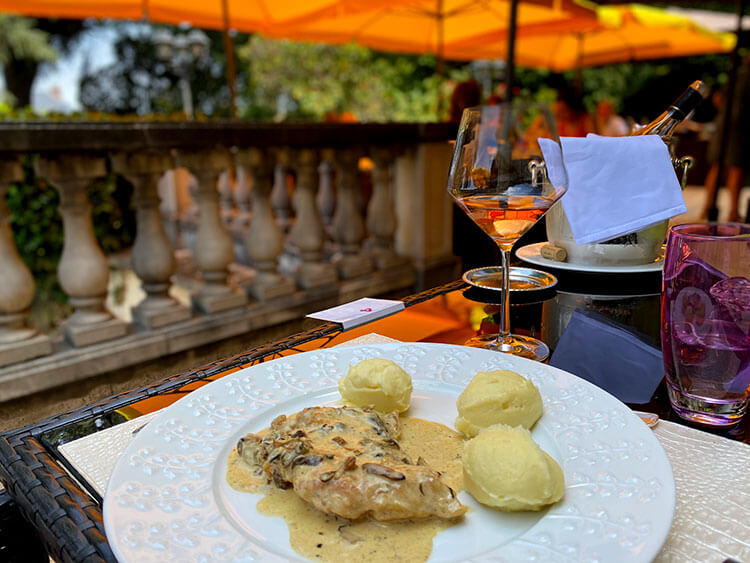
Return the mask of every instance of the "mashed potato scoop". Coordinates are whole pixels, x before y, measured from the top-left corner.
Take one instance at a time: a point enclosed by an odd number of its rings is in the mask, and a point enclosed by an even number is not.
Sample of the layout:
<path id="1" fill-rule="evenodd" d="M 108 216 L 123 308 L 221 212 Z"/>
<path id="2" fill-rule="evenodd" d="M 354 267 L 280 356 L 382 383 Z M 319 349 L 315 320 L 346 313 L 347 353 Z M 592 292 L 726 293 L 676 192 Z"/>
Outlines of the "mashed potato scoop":
<path id="1" fill-rule="evenodd" d="M 464 487 L 477 501 L 485 505 L 505 511 L 536 511 L 558 501 L 563 497 L 565 486 L 563 473 L 558 463 L 534 442 L 529 431 L 519 426 L 514 427 L 498 424 L 482 430 L 477 436 L 465 443 L 463 457 Z"/>
<path id="2" fill-rule="evenodd" d="M 530 381 L 517 373 L 507 370 L 497 370 L 489 372 L 478 372 L 457 399 L 458 418 L 455 423 L 456 429 L 470 438 L 474 437 L 484 428 L 497 424 L 518 425 L 530 429 L 542 415 L 542 399 L 537 387 Z"/>
<path id="3" fill-rule="evenodd" d="M 397 363 L 386 359 L 375 358 L 364 360 L 350 367 L 347 375 L 339 380 L 338 387 L 344 402 L 349 405 L 364 408 L 372 408 L 381 413 L 389 413 L 394 411 L 403 412 L 409 408 L 412 386 L 411 377 Z"/>

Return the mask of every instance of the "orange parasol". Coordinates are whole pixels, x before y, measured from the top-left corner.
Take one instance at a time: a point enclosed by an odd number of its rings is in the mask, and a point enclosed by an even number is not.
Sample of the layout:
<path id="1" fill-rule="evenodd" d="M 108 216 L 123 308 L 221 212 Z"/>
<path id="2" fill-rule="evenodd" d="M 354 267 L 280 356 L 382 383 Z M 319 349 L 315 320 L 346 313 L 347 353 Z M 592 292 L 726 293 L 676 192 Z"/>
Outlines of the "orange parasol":
<path id="1" fill-rule="evenodd" d="M 656 8 L 637 4 L 601 6 L 596 8 L 598 23 L 586 29 L 563 30 L 546 33 L 528 33 L 523 28 L 519 28 L 515 44 L 517 63 L 524 66 L 549 69 L 558 72 L 585 67 L 632 61 L 729 52 L 735 44 L 736 36 L 731 33 L 716 33 L 700 27 L 687 17 Z M 487 41 L 454 54 L 469 58 L 486 57 L 502 47 L 502 40 Z"/>
<path id="2" fill-rule="evenodd" d="M 194 27 L 222 30 L 228 22 L 229 28 L 245 32 L 263 32 L 269 29 L 284 26 L 291 22 L 313 18 L 324 18 L 365 9 L 365 3 L 342 0 L 315 0 L 295 1 L 287 0 L 271 2 L 264 0 L 212 0 L 207 2 L 199 0 L 114 0 L 107 2 L 96 0 L 0 0 L 0 12 L 37 17 L 53 17 L 75 19 L 95 18 L 104 19 L 147 20 L 152 22 L 177 25 L 185 23 Z M 395 2 L 386 0 L 380 0 L 385 4 Z"/>
<path id="3" fill-rule="evenodd" d="M 441 74 L 443 59 L 466 60 L 481 58 L 504 58 L 506 62 L 506 84 L 509 97 L 512 91 L 515 61 L 514 42 L 517 29 L 527 34 L 584 31 L 596 25 L 595 5 L 583 0 L 407 0 L 400 2 L 371 0 L 367 9 L 351 10 L 320 18 L 301 18 L 282 26 L 271 26 L 265 32 L 267 36 L 330 43 L 342 43 L 355 42 L 378 50 L 416 54 L 435 53 L 438 59 L 437 72 Z M 361 4 L 362 0 L 342 1 L 348 7 Z M 490 41 L 494 47 L 490 52 L 484 48 Z"/>
<path id="4" fill-rule="evenodd" d="M 507 39 L 510 27 L 510 0 L 406 0 L 398 3 L 372 0 L 368 9 L 336 14 L 332 17 L 302 18 L 283 26 L 273 26 L 263 33 L 270 36 L 337 44 L 355 42 L 378 50 L 416 54 L 434 53 L 447 59 L 463 60 L 505 57 L 507 48 L 503 42 Z M 516 24 L 518 30 L 528 34 L 566 32 L 588 29 L 596 23 L 596 13 L 589 4 L 572 0 L 521 0 L 518 4 Z M 487 57 L 484 47 L 488 41 L 494 41 L 495 50 Z M 481 57 L 472 55 L 473 50 L 485 52 Z"/>

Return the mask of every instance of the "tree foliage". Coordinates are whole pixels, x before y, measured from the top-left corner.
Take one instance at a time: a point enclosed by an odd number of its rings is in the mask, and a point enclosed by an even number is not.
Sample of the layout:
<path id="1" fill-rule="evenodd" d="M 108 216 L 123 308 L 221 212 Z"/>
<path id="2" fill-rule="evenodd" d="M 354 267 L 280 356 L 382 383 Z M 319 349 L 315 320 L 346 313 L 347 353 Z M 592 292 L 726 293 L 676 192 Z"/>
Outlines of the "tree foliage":
<path id="1" fill-rule="evenodd" d="M 12 96 L 11 103 L 17 107 L 25 107 L 29 105 L 31 88 L 42 63 L 55 61 L 58 54 L 67 52 L 75 43 L 80 34 L 85 28 L 84 22 L 76 20 L 67 20 L 43 18 L 37 20 L 0 14 L 0 64 L 2 64 L 6 87 Z"/>
<path id="2" fill-rule="evenodd" d="M 154 112 L 172 113 L 180 109 L 177 93 L 171 90 L 171 78 L 165 66 L 157 60 L 154 47 L 145 33 L 124 33 L 114 44 L 115 60 L 111 65 L 93 72 L 89 69 L 84 69 L 80 87 L 80 98 L 82 106 L 90 110 L 116 114 L 144 114 Z"/>
<path id="3" fill-rule="evenodd" d="M 420 56 L 396 55 L 376 52 L 354 44 L 336 46 L 321 44 L 268 39 L 255 35 L 238 52 L 239 60 L 249 68 L 251 101 L 249 114 L 275 113 L 279 100 L 289 97 L 292 101 L 289 113 L 291 117 L 321 119 L 331 114 L 353 113 L 359 121 L 433 121 L 438 119 L 439 86 L 443 85 L 442 98 L 446 99 L 450 94 L 451 81 L 468 78 L 468 70 L 465 65 L 449 64 L 446 72 L 448 80 L 443 80 L 435 74 L 435 59 L 432 55 Z"/>
<path id="4" fill-rule="evenodd" d="M 49 34 L 35 27 L 36 22 L 31 19 L 15 16 L 0 14 L 0 64 L 6 65 L 13 59 L 27 59 L 35 61 L 54 61 L 58 54 L 49 42 Z"/>
<path id="5" fill-rule="evenodd" d="M 143 24 L 137 27 L 131 25 L 121 26 L 121 33 L 115 44 L 115 61 L 107 67 L 95 71 L 85 70 L 81 80 L 81 103 L 87 110 L 116 114 L 169 114 L 177 116 L 182 110 L 182 102 L 177 85 L 178 77 L 170 65 L 158 58 L 152 39 L 154 26 Z M 227 117 L 229 113 L 229 93 L 226 75 L 226 60 L 221 32 L 207 31 L 211 43 L 209 56 L 195 63 L 191 70 L 190 81 L 196 112 L 209 117 Z M 244 69 L 237 69 L 238 96 L 242 98 L 247 80 Z M 245 36 L 239 35 L 241 41 Z"/>
<path id="6" fill-rule="evenodd" d="M 57 52 L 49 43 L 49 37 L 47 33 L 36 28 L 34 20 L 22 17 L 0 14 L 0 64 L 3 68 L 6 87 L 10 95 L 9 102 L 13 105 L 25 106 L 29 104 L 31 87 L 40 62 L 56 60 Z"/>

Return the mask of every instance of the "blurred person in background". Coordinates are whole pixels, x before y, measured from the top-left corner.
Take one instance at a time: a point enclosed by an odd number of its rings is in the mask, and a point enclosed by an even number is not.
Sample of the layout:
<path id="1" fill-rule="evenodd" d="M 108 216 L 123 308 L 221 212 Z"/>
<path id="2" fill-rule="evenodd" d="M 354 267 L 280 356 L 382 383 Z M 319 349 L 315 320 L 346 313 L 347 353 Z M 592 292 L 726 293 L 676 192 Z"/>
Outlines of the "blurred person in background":
<path id="1" fill-rule="evenodd" d="M 580 91 L 570 84 L 563 82 L 557 89 L 557 99 L 553 106 L 553 113 L 558 131 L 559 137 L 585 137 L 588 133 L 595 132 L 595 125 L 592 116 L 587 112 L 583 102 L 583 97 Z"/>
<path id="2" fill-rule="evenodd" d="M 740 220 L 739 201 L 745 171 L 750 162 L 750 55 L 745 55 L 738 71 L 728 136 L 724 157 L 723 168 L 726 175 L 726 183 L 730 197 L 730 206 L 727 221 L 732 222 Z M 711 166 L 705 178 L 706 197 L 701 219 L 706 220 L 722 178 L 718 178 L 719 150 L 726 111 L 725 96 L 718 93 L 711 99 L 719 108 L 713 135 L 710 138 L 706 157 Z"/>
<path id="3" fill-rule="evenodd" d="M 460 123 L 464 108 L 476 106 L 481 104 L 482 98 L 482 91 L 481 86 L 476 80 L 470 79 L 457 83 L 453 91 L 450 99 L 449 122 L 456 124 Z"/>
<path id="4" fill-rule="evenodd" d="M 503 103 L 504 101 L 503 97 L 496 93 L 494 93 L 488 97 L 483 104 L 488 105 L 499 105 Z"/>
<path id="5" fill-rule="evenodd" d="M 493 90 L 487 98 L 484 103 L 486 105 L 499 105 L 503 103 L 506 99 L 506 84 L 500 82 Z M 517 96 L 520 92 L 520 90 L 517 86 L 513 90 L 513 94 Z"/>
<path id="6" fill-rule="evenodd" d="M 610 99 L 604 99 L 597 104 L 594 120 L 597 135 L 618 137 L 621 136 L 626 136 L 630 134 L 630 127 L 625 119 L 614 111 L 614 102 Z"/>

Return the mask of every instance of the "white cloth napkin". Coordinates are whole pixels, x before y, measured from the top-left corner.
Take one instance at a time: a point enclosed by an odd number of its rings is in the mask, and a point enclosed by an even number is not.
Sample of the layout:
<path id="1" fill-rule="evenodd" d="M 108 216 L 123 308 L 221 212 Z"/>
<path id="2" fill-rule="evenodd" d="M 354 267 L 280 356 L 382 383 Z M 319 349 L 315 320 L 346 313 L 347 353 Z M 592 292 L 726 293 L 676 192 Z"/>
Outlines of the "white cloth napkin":
<path id="1" fill-rule="evenodd" d="M 577 244 L 598 243 L 655 225 L 687 210 L 676 175 L 666 146 L 658 136 L 650 135 L 631 137 L 603 137 L 591 134 L 585 138 L 565 137 L 561 138 L 563 159 L 568 177 L 568 190 L 561 201 Z M 552 184 L 557 175 L 554 162 L 559 162 L 559 155 L 554 153 L 555 143 L 545 143 L 542 147 Z"/>

